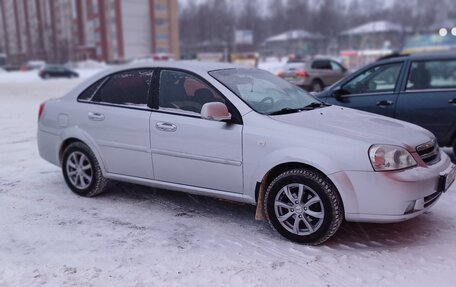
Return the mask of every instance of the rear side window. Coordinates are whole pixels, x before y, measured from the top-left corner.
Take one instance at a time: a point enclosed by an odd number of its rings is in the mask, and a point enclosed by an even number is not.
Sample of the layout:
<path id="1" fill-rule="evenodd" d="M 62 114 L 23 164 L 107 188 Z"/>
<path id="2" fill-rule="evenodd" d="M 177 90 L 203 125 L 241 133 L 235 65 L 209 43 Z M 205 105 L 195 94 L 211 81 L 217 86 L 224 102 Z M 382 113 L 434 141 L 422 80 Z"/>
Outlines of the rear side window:
<path id="1" fill-rule="evenodd" d="M 323 60 L 317 60 L 313 62 L 311 67 L 312 69 L 325 70 L 331 70 L 332 68 L 330 62 L 331 61 Z"/>
<path id="2" fill-rule="evenodd" d="M 412 62 L 408 78 L 407 86 L 407 90 L 417 90 L 440 89 L 456 89 L 456 60 L 435 60 L 431 61 L 420 61 Z"/>
<path id="3" fill-rule="evenodd" d="M 84 91 L 79 95 L 78 100 L 85 101 L 90 101 L 95 94 L 102 85 L 107 79 L 108 78 L 102 78 L 90 86 Z"/>
<path id="4" fill-rule="evenodd" d="M 146 70 L 138 70 L 128 71 L 112 75 L 96 93 L 93 97 L 91 101 L 102 103 L 106 103 L 120 105 L 127 105 L 132 106 L 147 107 L 149 95 L 152 84 L 152 79 L 153 71 L 148 69 Z"/>

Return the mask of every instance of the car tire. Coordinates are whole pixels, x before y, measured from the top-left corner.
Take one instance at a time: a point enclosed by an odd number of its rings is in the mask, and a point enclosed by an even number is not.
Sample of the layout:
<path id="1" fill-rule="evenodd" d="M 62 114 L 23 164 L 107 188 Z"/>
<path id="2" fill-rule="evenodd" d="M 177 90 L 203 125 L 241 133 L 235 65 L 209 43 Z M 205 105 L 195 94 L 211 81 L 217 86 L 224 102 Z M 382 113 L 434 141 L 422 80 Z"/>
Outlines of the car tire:
<path id="1" fill-rule="evenodd" d="M 48 74 L 44 74 L 43 77 L 43 79 L 50 79 L 50 75 Z"/>
<path id="2" fill-rule="evenodd" d="M 320 81 L 322 80 L 315 79 L 317 80 L 313 80 L 311 84 L 311 91 L 316 92 L 320 92 L 322 91 L 324 87 L 322 82 Z"/>
<path id="3" fill-rule="evenodd" d="M 63 153 L 62 168 L 64 178 L 69 188 L 75 193 L 81 196 L 92 197 L 100 194 L 107 190 L 108 180 L 103 177 L 102 171 L 100 165 L 93 152 L 88 146 L 80 142 L 75 142 L 68 146 Z"/>
<path id="4" fill-rule="evenodd" d="M 268 221 L 272 227 L 274 229 L 285 238 L 298 243 L 310 245 L 317 245 L 323 243 L 336 233 L 340 226 L 343 220 L 343 208 L 341 199 L 337 190 L 333 184 L 324 176 L 317 171 L 309 168 L 300 168 L 287 171 L 277 176 L 270 184 L 265 195 L 264 207 Z"/>

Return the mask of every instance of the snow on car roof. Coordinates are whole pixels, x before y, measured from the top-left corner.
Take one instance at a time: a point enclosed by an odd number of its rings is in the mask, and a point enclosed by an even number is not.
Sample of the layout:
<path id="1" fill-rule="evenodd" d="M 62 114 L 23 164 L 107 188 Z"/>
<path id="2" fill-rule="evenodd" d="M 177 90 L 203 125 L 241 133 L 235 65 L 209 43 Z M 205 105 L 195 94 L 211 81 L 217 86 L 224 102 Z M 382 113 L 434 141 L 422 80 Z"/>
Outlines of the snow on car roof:
<path id="1" fill-rule="evenodd" d="M 342 32 L 340 35 L 359 35 L 372 33 L 387 32 L 393 31 L 394 32 L 401 32 L 403 29 L 400 25 L 392 23 L 388 21 L 376 21 L 374 22 L 370 22 L 350 29 Z"/>
<path id="2" fill-rule="evenodd" d="M 138 63 L 121 65 L 102 71 L 107 74 L 108 74 L 131 69 L 146 68 L 167 68 L 182 69 L 195 72 L 208 72 L 214 70 L 236 68 L 248 68 L 248 66 L 244 66 L 235 64 L 228 63 L 212 62 L 188 61 L 146 61 Z"/>

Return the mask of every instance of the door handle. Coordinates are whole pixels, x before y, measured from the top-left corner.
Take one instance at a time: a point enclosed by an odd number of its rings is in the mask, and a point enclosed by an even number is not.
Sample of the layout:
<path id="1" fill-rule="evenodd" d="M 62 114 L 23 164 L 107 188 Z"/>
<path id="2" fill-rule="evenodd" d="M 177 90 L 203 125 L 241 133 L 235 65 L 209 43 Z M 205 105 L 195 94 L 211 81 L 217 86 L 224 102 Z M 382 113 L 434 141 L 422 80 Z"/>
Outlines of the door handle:
<path id="1" fill-rule="evenodd" d="M 456 105 L 456 98 L 452 99 L 451 98 L 448 102 L 449 104 Z"/>
<path id="2" fill-rule="evenodd" d="M 102 121 L 106 118 L 105 117 L 103 114 L 94 112 L 90 112 L 88 113 L 88 117 L 90 120 L 97 121 Z"/>
<path id="3" fill-rule="evenodd" d="M 378 106 L 383 108 L 389 106 L 393 105 L 393 101 L 387 100 L 381 100 L 383 101 L 379 101 L 375 104 Z"/>
<path id="4" fill-rule="evenodd" d="M 177 130 L 177 126 L 171 123 L 165 122 L 157 122 L 155 126 L 158 130 L 162 131 L 171 132 L 175 132 Z"/>

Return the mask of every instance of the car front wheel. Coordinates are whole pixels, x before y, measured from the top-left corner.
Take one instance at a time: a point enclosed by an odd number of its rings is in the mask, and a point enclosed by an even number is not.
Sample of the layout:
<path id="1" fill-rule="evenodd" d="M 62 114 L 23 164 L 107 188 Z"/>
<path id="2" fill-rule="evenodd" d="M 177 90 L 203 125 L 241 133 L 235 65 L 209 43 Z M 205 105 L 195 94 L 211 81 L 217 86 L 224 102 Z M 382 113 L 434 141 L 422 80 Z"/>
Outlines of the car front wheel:
<path id="1" fill-rule="evenodd" d="M 274 179 L 269 186 L 266 192 L 265 199 L 265 209 L 268 220 L 271 226 L 283 236 L 288 239 L 295 242 L 312 245 L 317 245 L 322 243 L 331 237 L 338 229 L 343 219 L 343 209 L 341 200 L 337 190 L 329 180 L 318 172 L 312 169 L 302 168 L 287 171 L 281 174 Z"/>
<path id="2" fill-rule="evenodd" d="M 80 142 L 75 142 L 66 148 L 63 154 L 62 169 L 65 181 L 71 190 L 78 195 L 89 197 L 95 196 L 105 191 L 107 186 L 108 181 L 104 178 L 99 164 L 92 150 L 86 145 Z"/>

